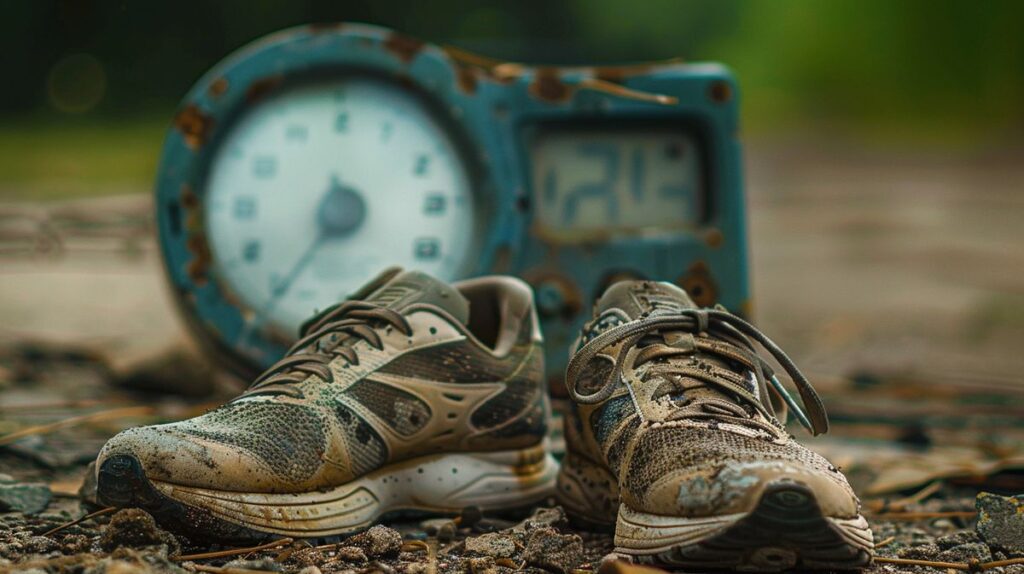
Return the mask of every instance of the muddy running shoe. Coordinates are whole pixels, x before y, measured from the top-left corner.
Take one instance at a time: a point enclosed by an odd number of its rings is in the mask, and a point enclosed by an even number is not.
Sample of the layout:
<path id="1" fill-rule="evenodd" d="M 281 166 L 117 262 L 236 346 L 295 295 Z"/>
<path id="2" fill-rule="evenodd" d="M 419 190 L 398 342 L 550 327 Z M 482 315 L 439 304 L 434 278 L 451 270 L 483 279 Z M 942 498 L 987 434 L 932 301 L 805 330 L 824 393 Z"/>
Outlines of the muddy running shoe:
<path id="1" fill-rule="evenodd" d="M 529 287 L 513 277 L 487 277 L 446 285 L 422 273 L 391 270 L 345 301 L 310 319 L 288 355 L 258 378 L 241 396 L 202 416 L 176 423 L 136 428 L 118 434 L 106 444 L 98 458 L 98 496 L 105 504 L 145 508 L 166 526 L 194 537 L 246 543 L 281 536 L 327 539 L 364 528 L 391 512 L 455 513 L 469 506 L 491 511 L 530 505 L 552 494 L 558 467 L 543 444 L 549 407 L 543 381 L 541 339 Z"/>
<path id="2" fill-rule="evenodd" d="M 751 325 L 721 309 L 697 309 L 685 292 L 669 283 L 630 281 L 613 284 L 595 306 L 595 317 L 585 326 L 567 370 L 566 385 L 575 405 L 565 422 L 567 452 L 558 481 L 558 499 L 575 518 L 591 525 L 614 527 L 616 550 L 641 562 L 656 562 L 682 567 L 775 571 L 797 567 L 816 569 L 853 569 L 869 564 L 873 547 L 872 534 L 859 512 L 859 502 L 843 475 L 828 461 L 792 440 L 778 420 L 787 406 L 815 434 L 827 431 L 827 416 L 814 390 L 782 351 Z M 766 349 L 791 376 L 807 409 L 806 416 L 755 350 L 752 341 Z"/>

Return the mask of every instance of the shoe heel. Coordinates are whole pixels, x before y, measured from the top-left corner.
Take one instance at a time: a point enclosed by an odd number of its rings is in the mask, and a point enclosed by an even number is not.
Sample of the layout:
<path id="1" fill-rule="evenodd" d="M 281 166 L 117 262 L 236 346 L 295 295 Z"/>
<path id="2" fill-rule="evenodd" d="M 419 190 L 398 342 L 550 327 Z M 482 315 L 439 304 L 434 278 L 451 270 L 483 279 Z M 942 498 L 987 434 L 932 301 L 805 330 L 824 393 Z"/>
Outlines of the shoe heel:
<path id="1" fill-rule="evenodd" d="M 574 523 L 589 530 L 610 531 L 614 529 L 619 505 L 618 485 L 613 475 L 605 468 L 581 456 L 568 452 L 563 460 L 556 484 L 556 497 Z"/>

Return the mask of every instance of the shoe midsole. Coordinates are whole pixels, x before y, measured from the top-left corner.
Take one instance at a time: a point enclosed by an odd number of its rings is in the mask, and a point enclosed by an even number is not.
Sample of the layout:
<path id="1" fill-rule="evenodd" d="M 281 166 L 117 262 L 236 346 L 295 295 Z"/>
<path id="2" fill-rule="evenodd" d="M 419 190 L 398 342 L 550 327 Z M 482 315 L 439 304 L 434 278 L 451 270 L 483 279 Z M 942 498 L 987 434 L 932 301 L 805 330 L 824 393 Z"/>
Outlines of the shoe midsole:
<path id="1" fill-rule="evenodd" d="M 382 514 L 395 511 L 420 511 L 430 513 L 456 513 L 469 505 L 492 511 L 525 506 L 549 496 L 553 492 L 558 465 L 542 445 L 526 449 L 481 453 L 449 453 L 423 456 L 383 467 L 348 483 L 328 489 L 302 493 L 276 494 L 238 492 L 183 486 L 155 480 L 150 481 L 159 492 L 181 503 L 207 511 L 217 517 L 255 530 L 299 537 L 325 536 L 358 530 L 369 526 Z"/>
<path id="2" fill-rule="evenodd" d="M 614 540 L 617 552 L 636 555 L 658 554 L 676 547 L 687 546 L 714 537 L 750 514 L 745 512 L 715 516 L 690 518 L 684 517 L 657 515 L 633 510 L 623 503 L 619 509 Z M 862 516 L 850 518 L 823 517 L 849 545 L 869 550 L 873 547 L 872 536 L 868 523 Z"/>

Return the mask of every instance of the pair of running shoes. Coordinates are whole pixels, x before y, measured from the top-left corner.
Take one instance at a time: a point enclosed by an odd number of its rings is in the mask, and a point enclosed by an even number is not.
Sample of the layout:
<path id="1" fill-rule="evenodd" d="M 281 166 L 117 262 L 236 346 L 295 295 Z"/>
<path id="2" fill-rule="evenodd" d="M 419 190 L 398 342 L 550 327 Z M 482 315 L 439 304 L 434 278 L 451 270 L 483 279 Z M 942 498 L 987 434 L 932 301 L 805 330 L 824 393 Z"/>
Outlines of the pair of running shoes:
<path id="1" fill-rule="evenodd" d="M 530 288 L 517 278 L 496 275 L 447 284 L 420 272 L 391 269 L 347 299 L 309 319 L 288 354 L 259 377 L 239 397 L 199 417 L 175 423 L 129 429 L 109 440 L 97 459 L 98 497 L 109 505 L 144 508 L 166 527 L 194 536 L 238 543 L 279 537 L 330 538 L 364 529 L 390 515 L 412 511 L 450 515 L 473 505 L 488 513 L 531 506 L 554 496 L 579 526 L 614 530 L 616 551 L 638 561 L 693 568 L 729 568 L 775 571 L 791 568 L 854 569 L 870 563 L 873 537 L 848 482 L 834 465 L 796 442 L 782 425 L 788 409 L 815 435 L 828 429 L 823 403 L 791 360 L 759 330 L 723 309 L 699 309 L 681 288 L 658 281 L 622 281 L 607 288 L 573 347 L 565 381 L 572 404 L 564 419 L 565 455 L 559 466 L 546 442 L 550 410 L 543 365 L 542 339 Z M 799 391 L 805 414 L 757 349 L 774 359 Z"/>

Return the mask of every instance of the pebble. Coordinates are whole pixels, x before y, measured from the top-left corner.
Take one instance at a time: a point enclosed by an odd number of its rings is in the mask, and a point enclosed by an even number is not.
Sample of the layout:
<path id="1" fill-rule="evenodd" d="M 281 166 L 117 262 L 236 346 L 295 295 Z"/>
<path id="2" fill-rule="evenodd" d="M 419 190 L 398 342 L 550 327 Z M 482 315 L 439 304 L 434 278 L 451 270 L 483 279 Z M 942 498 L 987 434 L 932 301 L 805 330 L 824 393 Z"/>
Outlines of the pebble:
<path id="1" fill-rule="evenodd" d="M 13 511 L 28 515 L 37 514 L 46 509 L 52 499 L 52 493 L 46 484 L 38 483 L 19 483 L 7 475 L 0 475 L 0 512 Z"/>
<path id="2" fill-rule="evenodd" d="M 583 545 L 582 540 L 578 535 L 572 534 L 563 535 L 553 528 L 549 527 L 536 527 L 530 534 L 522 557 L 528 564 L 561 574 L 570 574 L 583 560 Z"/>
<path id="3" fill-rule="evenodd" d="M 337 549 L 337 556 L 338 558 L 347 562 L 360 563 L 367 563 L 369 559 L 366 553 L 361 548 L 354 546 L 344 546 Z"/>
<path id="4" fill-rule="evenodd" d="M 1014 557 L 1024 556 L 1024 494 L 1013 496 L 1002 496 L 986 492 L 982 492 L 977 496 L 975 504 L 979 514 L 976 530 L 980 537 L 992 547 L 1001 549 Z"/>
<path id="5" fill-rule="evenodd" d="M 399 532 L 391 528 L 381 525 L 377 525 L 361 533 L 354 535 L 346 540 L 347 546 L 354 546 L 362 549 L 368 558 L 387 557 L 394 557 L 399 554 L 402 544 L 402 538 Z"/>
<path id="6" fill-rule="evenodd" d="M 498 533 L 490 533 L 479 536 L 465 539 L 465 549 L 467 552 L 495 558 L 510 558 L 516 553 L 516 547 L 514 541 L 508 536 Z"/>
<path id="7" fill-rule="evenodd" d="M 471 574 L 497 574 L 498 570 L 495 563 L 494 559 L 490 557 L 479 557 L 475 558 L 467 558 L 465 561 L 465 571 Z"/>
<path id="8" fill-rule="evenodd" d="M 129 508 L 121 510 L 114 514 L 109 523 L 104 529 L 99 541 L 100 548 L 110 551 L 120 547 L 141 548 L 166 545 L 168 555 L 173 555 L 179 552 L 180 546 L 176 538 L 169 533 L 158 528 L 152 516 L 140 509 Z"/>

